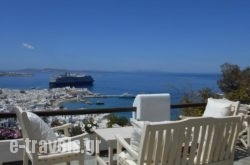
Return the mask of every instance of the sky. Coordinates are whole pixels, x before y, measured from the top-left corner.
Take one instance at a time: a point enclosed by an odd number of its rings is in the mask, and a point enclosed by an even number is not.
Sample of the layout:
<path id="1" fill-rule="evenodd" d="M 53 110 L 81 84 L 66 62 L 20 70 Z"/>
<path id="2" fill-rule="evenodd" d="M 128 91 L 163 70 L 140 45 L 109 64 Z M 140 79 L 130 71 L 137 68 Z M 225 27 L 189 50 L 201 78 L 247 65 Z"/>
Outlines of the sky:
<path id="1" fill-rule="evenodd" d="M 29 68 L 56 68 L 80 70 L 128 71 L 150 71 L 214 73 L 220 72 L 220 66 L 226 62 L 239 65 L 242 69 L 250 65 L 250 0 L 149 0 L 34 0 L 0 0 L 0 70 L 11 70 Z"/>

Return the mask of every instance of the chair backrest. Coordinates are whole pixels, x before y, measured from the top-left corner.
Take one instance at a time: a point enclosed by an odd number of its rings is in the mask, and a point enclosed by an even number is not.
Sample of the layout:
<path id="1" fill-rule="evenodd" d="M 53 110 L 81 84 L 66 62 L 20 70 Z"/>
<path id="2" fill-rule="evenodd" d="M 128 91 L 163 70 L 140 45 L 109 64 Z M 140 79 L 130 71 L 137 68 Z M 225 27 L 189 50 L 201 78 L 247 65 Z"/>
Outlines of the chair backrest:
<path id="1" fill-rule="evenodd" d="M 212 165 L 225 164 L 229 164 L 233 162 L 234 156 L 235 142 L 238 134 L 241 129 L 242 123 L 242 118 L 239 116 L 230 117 L 218 118 L 207 118 L 205 117 L 186 119 L 180 121 L 164 122 L 146 123 L 143 129 L 139 153 L 138 164 L 143 165 L 144 163 L 149 164 L 164 164 L 168 165 L 191 164 L 208 164 Z"/>
<path id="2" fill-rule="evenodd" d="M 24 112 L 21 107 L 17 106 L 13 108 L 15 109 L 14 110 L 16 114 L 18 121 L 21 127 L 22 134 L 23 138 L 28 138 L 27 131 L 26 132 L 25 128 L 22 118 L 22 113 Z"/>

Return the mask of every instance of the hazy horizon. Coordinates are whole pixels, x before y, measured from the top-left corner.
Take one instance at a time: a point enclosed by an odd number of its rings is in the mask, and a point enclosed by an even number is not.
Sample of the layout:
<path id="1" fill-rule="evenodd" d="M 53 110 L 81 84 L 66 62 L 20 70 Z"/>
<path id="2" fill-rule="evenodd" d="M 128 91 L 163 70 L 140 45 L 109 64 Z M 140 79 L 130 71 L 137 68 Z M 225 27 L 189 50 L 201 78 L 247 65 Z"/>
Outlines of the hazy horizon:
<path id="1" fill-rule="evenodd" d="M 68 71 L 73 73 L 74 72 L 103 72 L 126 73 L 158 73 L 181 74 L 220 74 L 220 72 L 173 72 L 157 70 L 87 70 L 82 69 L 74 70 L 76 69 L 59 68 L 23 68 L 21 69 L 16 69 L 6 70 L 0 69 L 0 72 L 17 72 L 34 71 L 45 71 L 45 70 L 62 72 L 64 71 Z"/>

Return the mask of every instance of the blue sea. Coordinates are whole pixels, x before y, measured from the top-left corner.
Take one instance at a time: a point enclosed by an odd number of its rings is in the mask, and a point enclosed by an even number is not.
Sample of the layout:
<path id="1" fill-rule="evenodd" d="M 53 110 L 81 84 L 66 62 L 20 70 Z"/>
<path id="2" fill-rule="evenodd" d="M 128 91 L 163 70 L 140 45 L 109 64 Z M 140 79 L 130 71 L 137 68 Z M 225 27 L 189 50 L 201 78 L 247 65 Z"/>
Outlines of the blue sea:
<path id="1" fill-rule="evenodd" d="M 183 93 L 188 92 L 192 90 L 196 91 L 202 88 L 206 87 L 210 88 L 215 92 L 220 92 L 217 86 L 217 81 L 220 77 L 220 74 L 209 74 L 193 73 L 195 74 L 187 73 L 177 73 L 155 72 L 115 72 L 89 71 L 85 74 L 90 74 L 94 79 L 94 85 L 88 89 L 92 91 L 92 92 L 97 93 L 109 95 L 120 95 L 124 93 L 128 93 L 134 95 L 144 93 L 170 93 L 171 97 L 171 104 L 178 104 Z M 33 88 L 42 89 L 49 87 L 49 80 L 56 75 L 63 74 L 59 72 L 43 71 L 35 71 L 37 72 L 32 72 L 33 76 L 23 77 L 0 77 L 0 88 L 25 89 L 29 89 Z M 121 107 L 131 107 L 133 102 L 133 98 L 127 99 L 129 98 L 99 98 L 94 100 L 89 100 L 94 102 L 99 101 L 104 103 L 103 105 L 89 104 L 91 105 L 80 103 L 81 102 L 64 103 L 63 106 L 69 109 L 86 108 L 98 108 Z M 171 116 L 173 120 L 178 114 L 178 110 L 173 110 Z"/>

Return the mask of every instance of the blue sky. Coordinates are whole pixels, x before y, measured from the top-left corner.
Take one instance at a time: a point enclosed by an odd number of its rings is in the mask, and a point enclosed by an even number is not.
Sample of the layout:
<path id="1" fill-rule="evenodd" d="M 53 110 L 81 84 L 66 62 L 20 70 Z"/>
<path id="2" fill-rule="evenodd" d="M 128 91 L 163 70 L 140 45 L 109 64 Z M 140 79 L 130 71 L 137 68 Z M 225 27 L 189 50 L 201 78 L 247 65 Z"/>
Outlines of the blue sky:
<path id="1" fill-rule="evenodd" d="M 226 62 L 237 64 L 242 67 L 249 66 L 250 58 L 250 0 L 244 0 L 166 0 L 97 0 L 42 0 L 38 1 L 30 0 L 0 0 L 0 70 L 31 68 L 59 68 L 85 70 L 102 70 L 117 71 L 150 70 L 174 72 L 220 72 L 220 65 Z"/>

